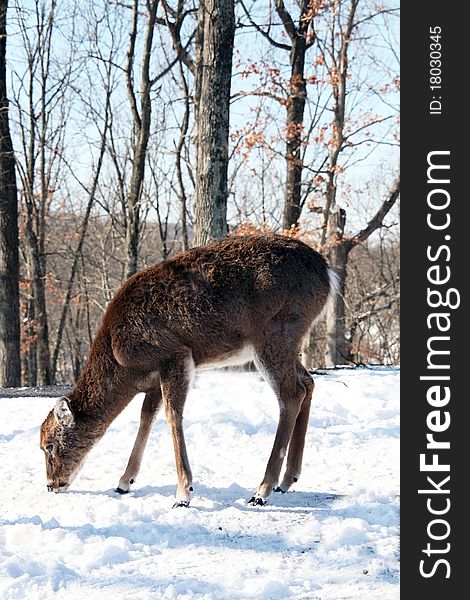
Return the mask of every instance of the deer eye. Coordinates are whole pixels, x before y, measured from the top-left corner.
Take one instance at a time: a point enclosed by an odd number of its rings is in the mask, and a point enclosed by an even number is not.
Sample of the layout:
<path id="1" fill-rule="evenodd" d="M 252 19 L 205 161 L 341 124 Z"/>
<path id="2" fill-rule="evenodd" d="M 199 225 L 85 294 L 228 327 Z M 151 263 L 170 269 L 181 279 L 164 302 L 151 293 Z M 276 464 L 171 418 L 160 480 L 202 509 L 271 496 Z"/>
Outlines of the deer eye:
<path id="1" fill-rule="evenodd" d="M 56 445 L 53 443 L 47 443 L 44 449 L 47 454 L 54 454 L 55 452 Z"/>

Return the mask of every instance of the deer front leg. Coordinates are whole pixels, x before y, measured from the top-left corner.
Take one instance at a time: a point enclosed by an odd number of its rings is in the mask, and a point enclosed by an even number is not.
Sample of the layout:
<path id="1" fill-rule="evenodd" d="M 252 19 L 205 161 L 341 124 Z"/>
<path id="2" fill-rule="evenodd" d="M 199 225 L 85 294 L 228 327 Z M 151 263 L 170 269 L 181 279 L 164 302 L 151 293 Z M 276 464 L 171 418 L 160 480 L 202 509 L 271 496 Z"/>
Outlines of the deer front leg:
<path id="1" fill-rule="evenodd" d="M 140 470 L 143 455 L 151 429 L 162 403 L 162 394 L 159 386 L 146 393 L 142 407 L 140 424 L 137 436 L 125 472 L 121 478 L 116 491 L 122 494 L 129 492 L 130 487 L 135 481 Z"/>
<path id="2" fill-rule="evenodd" d="M 190 376 L 188 359 L 175 362 L 172 366 L 171 370 L 163 375 L 161 383 L 166 417 L 172 438 L 175 455 L 175 459 L 178 482 L 176 497 L 176 501 L 173 507 L 188 507 L 190 500 L 190 492 L 193 491 L 192 482 L 192 475 L 187 454 L 183 428 L 183 412 L 189 385 Z"/>

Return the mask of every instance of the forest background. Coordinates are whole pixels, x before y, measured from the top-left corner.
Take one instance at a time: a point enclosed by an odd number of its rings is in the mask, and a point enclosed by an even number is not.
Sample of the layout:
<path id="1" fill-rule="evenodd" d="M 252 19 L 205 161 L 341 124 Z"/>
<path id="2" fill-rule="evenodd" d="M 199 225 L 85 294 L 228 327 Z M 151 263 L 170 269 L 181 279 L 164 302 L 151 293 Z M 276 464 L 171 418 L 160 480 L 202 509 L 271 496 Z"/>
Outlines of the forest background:
<path id="1" fill-rule="evenodd" d="M 399 360 L 399 111 L 398 4 L 390 0 L 128 0 L 124 1 L 88 0 L 0 0 L 0 131 L 2 164 L 0 182 L 0 385 L 43 385 L 78 380 L 107 303 L 129 275 L 189 247 L 224 236 L 273 231 L 300 238 L 326 255 L 340 278 L 340 295 L 305 343 L 302 354 L 308 367 L 348 364 L 397 364 Z"/>

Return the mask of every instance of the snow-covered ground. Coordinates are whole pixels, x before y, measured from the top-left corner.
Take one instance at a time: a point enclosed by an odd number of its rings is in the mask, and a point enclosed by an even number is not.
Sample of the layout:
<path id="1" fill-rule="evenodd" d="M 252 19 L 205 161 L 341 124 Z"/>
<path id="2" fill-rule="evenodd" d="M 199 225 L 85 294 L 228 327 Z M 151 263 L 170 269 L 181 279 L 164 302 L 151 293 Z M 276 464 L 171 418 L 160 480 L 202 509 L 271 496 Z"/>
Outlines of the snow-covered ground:
<path id="1" fill-rule="evenodd" d="M 132 493 L 121 497 L 113 491 L 126 464 L 137 431 L 141 401 L 137 396 L 90 454 L 82 470 L 66 495 L 46 492 L 44 458 L 38 447 L 39 425 L 56 400 L 49 398 L 1 398 L 0 455 L 3 482 L 0 488 L 0 598 L 5 599 L 135 599 L 222 600 L 227 599 L 300 600 L 397 600 L 399 596 L 398 576 L 399 452 L 399 369 L 388 368 L 341 370 L 317 376 L 302 474 L 293 492 L 273 495 L 266 506 L 253 508 L 245 503 L 260 482 L 273 441 L 278 415 L 277 403 L 269 387 L 254 373 L 209 372 L 198 376 L 185 408 L 185 430 L 195 489 L 190 508 L 172 509 L 176 478 L 171 440 L 161 412 L 149 441 L 141 473 Z"/>

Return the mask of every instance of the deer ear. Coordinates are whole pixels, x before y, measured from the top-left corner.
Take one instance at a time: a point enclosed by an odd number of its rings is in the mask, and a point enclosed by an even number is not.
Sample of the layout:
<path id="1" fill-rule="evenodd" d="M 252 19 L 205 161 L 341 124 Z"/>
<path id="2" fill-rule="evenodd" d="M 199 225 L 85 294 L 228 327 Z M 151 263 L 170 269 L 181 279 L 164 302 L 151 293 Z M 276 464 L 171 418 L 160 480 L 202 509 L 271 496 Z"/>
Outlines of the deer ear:
<path id="1" fill-rule="evenodd" d="M 71 427 L 74 423 L 74 416 L 70 408 L 69 403 L 67 398 L 63 397 L 58 399 L 54 408 L 54 414 L 55 418 L 59 425 L 66 427 Z"/>

